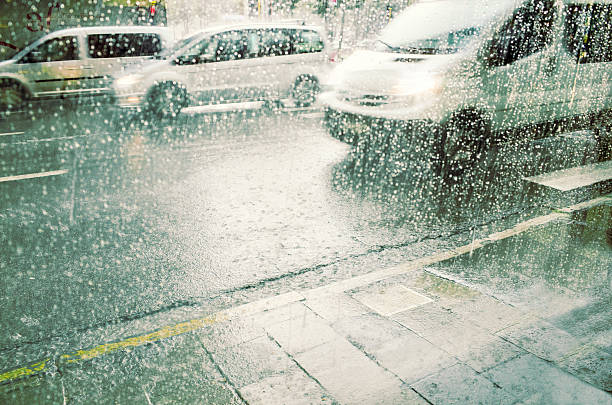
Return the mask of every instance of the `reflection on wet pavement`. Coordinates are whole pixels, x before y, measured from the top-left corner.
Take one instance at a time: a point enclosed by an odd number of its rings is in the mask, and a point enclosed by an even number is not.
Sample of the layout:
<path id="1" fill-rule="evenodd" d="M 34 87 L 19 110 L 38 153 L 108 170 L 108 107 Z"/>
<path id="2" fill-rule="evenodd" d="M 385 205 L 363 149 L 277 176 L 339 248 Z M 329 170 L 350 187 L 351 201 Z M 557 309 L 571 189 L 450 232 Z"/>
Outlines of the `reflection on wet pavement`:
<path id="1" fill-rule="evenodd" d="M 606 232 L 612 225 L 612 207 L 609 204 L 574 213 L 564 221 L 553 223 L 542 228 L 535 229 L 476 251 L 471 255 L 458 258 L 450 265 L 444 267 L 446 271 L 451 271 L 471 282 L 485 284 L 504 294 L 512 294 L 522 287 L 528 287 L 541 282 L 553 290 L 564 290 L 588 297 L 605 297 L 610 295 L 609 282 L 612 271 L 612 247 L 606 242 Z"/>

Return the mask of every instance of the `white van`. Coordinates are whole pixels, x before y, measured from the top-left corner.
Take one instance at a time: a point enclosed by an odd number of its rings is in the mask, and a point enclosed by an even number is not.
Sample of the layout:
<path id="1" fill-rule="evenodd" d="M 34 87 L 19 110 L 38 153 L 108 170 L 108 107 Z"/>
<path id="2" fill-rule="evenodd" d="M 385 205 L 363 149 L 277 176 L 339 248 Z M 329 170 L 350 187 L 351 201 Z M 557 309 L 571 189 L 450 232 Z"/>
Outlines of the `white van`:
<path id="1" fill-rule="evenodd" d="M 612 102 L 612 0 L 430 0 L 411 5 L 388 25 L 370 49 L 358 51 L 342 62 L 330 76 L 329 90 L 320 97 L 326 111 L 326 122 L 331 135 L 349 143 L 356 144 L 374 136 L 383 137 L 394 131 L 404 131 L 406 139 L 415 127 L 426 132 L 433 145 L 434 168 L 446 177 L 457 178 L 481 159 L 491 144 L 516 136 L 533 136 L 547 131 L 524 131 L 542 126 L 549 132 L 569 129 L 578 126 L 592 128 L 608 154 Z"/>
<path id="2" fill-rule="evenodd" d="M 31 44 L 8 60 L 0 62 L 0 111 L 21 108 L 27 100 L 49 98 L 109 94 L 112 75 L 131 65 L 138 65 L 160 53 L 172 43 L 172 35 L 169 29 L 161 27 L 137 26 L 117 26 L 113 27 L 93 27 L 73 28 L 56 31 L 46 35 Z"/>
<path id="3" fill-rule="evenodd" d="M 314 102 L 319 89 L 320 77 L 325 71 L 328 58 L 324 32 L 319 27 L 300 24 L 299 22 L 276 22 L 272 23 L 253 23 L 212 28 L 178 41 L 173 48 L 156 62 L 118 77 L 114 85 L 115 95 L 120 107 L 148 110 L 159 116 L 174 116 L 186 105 L 223 103 L 250 100 L 276 100 L 290 97 L 298 104 L 305 106 Z"/>

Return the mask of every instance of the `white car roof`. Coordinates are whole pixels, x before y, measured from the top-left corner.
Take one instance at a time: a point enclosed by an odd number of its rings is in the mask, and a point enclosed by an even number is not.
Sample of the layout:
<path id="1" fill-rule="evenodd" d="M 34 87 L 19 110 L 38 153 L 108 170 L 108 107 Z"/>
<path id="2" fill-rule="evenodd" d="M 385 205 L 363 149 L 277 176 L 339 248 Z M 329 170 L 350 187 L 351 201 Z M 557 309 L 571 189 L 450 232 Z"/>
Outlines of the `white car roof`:
<path id="1" fill-rule="evenodd" d="M 13 55 L 12 59 L 19 58 L 28 52 L 33 48 L 39 44 L 49 39 L 63 36 L 95 34 L 111 34 L 115 33 L 119 34 L 124 33 L 158 33 L 166 37 L 164 40 L 173 41 L 173 31 L 167 27 L 153 26 L 92 26 L 90 27 L 86 27 L 68 28 L 51 32 L 41 37 L 27 45 L 24 49 Z"/>
<path id="2" fill-rule="evenodd" d="M 598 4 L 596 3 L 603 4 L 612 4 L 612 0 L 564 0 L 562 1 L 566 4 Z"/>
<path id="3" fill-rule="evenodd" d="M 169 34 L 173 31 L 166 27 L 154 26 L 137 26 L 133 25 L 131 26 L 96 26 L 86 27 L 68 28 L 52 32 L 44 36 L 43 38 L 48 38 L 69 35 L 91 34 L 136 33 L 158 33 Z"/>
<path id="4" fill-rule="evenodd" d="M 323 31 L 323 27 L 315 25 L 308 25 L 300 23 L 295 20 L 289 21 L 265 22 L 253 22 L 245 23 L 227 24 L 217 25 L 200 31 L 193 34 L 204 34 L 202 33 L 213 34 L 230 30 L 253 29 L 271 29 L 275 28 L 298 29 L 304 29 L 318 31 Z"/>

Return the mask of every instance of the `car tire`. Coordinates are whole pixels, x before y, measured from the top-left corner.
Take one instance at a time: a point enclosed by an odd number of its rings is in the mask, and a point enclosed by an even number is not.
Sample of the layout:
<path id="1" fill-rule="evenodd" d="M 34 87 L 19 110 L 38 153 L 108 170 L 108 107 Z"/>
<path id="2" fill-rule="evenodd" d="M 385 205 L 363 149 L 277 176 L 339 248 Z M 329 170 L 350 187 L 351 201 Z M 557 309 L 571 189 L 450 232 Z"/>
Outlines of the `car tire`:
<path id="1" fill-rule="evenodd" d="M 159 118 L 169 118 L 176 117 L 187 104 L 187 94 L 185 89 L 181 86 L 174 82 L 164 82 L 156 85 L 149 92 L 147 99 L 147 110 L 155 116 Z"/>
<path id="2" fill-rule="evenodd" d="M 458 115 L 445 124 L 439 131 L 438 139 L 434 161 L 437 173 L 446 181 L 456 182 L 462 179 L 467 173 L 471 173 L 483 160 L 490 146 L 491 134 L 490 126 L 487 120 L 474 113 L 466 113 Z"/>
<path id="3" fill-rule="evenodd" d="M 317 79 L 311 76 L 302 76 L 297 78 L 292 89 L 291 96 L 296 106 L 301 107 L 307 107 L 312 105 L 316 100 L 317 95 L 320 91 L 320 87 Z"/>
<path id="4" fill-rule="evenodd" d="M 22 85 L 12 80 L 0 80 L 0 112 L 13 112 L 22 109 L 27 99 L 27 93 Z"/>
<path id="5" fill-rule="evenodd" d="M 608 111 L 597 116 L 593 121 L 591 127 L 596 144 L 597 152 L 597 161 L 601 162 L 612 159 L 612 112 Z"/>

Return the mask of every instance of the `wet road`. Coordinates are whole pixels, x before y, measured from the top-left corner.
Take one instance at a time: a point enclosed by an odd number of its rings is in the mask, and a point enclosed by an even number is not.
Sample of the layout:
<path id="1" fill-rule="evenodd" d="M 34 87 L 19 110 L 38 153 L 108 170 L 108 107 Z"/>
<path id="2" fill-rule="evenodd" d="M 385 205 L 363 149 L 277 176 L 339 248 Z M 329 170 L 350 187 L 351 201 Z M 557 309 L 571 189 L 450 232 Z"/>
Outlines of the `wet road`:
<path id="1" fill-rule="evenodd" d="M 365 154 L 327 136 L 317 110 L 270 110 L 257 105 L 230 112 L 191 110 L 173 120 L 148 122 L 113 111 L 105 105 L 99 108 L 49 103 L 38 112 L 5 117 L 0 123 L 2 150 L 0 181 L 1 308 L 0 349 L 4 353 L 74 335 L 101 325 L 129 320 L 183 306 L 202 305 L 229 292 L 283 285 L 298 277 L 306 284 L 389 265 L 444 247 L 457 235 L 464 236 L 477 225 L 500 226 L 508 217 L 533 215 L 546 203 L 545 196 L 531 192 L 521 177 L 592 161 L 593 149 L 589 134 L 572 134 L 523 145 L 514 145 L 498 152 L 493 170 L 464 185 L 441 185 L 429 171 L 406 171 L 402 151 L 372 148 Z"/>

